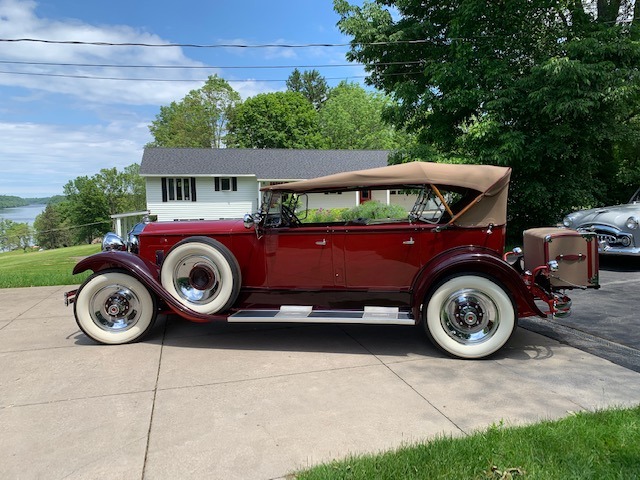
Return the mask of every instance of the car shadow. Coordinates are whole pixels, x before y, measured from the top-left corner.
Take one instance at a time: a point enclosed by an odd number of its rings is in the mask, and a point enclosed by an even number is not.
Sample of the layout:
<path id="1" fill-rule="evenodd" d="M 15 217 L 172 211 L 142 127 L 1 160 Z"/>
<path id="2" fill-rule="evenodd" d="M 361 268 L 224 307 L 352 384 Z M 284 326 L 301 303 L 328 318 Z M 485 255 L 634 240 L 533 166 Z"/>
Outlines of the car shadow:
<path id="1" fill-rule="evenodd" d="M 456 360 L 431 344 L 426 335 L 420 328 L 394 325 L 276 324 L 238 324 L 222 322 L 200 323 L 189 322 L 175 315 L 160 315 L 155 326 L 143 342 L 172 348 L 288 352 L 373 355 L 377 357 L 397 357 L 397 361 L 404 359 L 418 360 L 431 358 Z M 507 345 L 491 356 L 477 361 L 498 360 L 543 360 L 553 357 L 554 341 L 541 336 L 533 342 L 524 329 L 518 328 Z M 76 345 L 97 345 L 81 333 L 76 338 Z"/>

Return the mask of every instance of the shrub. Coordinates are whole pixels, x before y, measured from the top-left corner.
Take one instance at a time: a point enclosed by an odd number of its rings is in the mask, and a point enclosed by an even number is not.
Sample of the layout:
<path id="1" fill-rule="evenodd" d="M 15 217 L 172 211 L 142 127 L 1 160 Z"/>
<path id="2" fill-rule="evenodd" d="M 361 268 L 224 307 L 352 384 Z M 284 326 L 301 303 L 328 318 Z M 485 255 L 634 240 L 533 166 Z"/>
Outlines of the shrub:
<path id="1" fill-rule="evenodd" d="M 303 221 L 306 223 L 325 223 L 339 221 L 342 219 L 341 214 L 348 209 L 344 208 L 336 209 L 326 209 L 320 208 L 315 210 L 308 210 L 306 217 Z"/>
<path id="2" fill-rule="evenodd" d="M 402 219 L 407 218 L 407 212 L 401 205 L 389 205 L 383 204 L 377 201 L 369 201 L 352 208 L 324 209 L 308 210 L 304 223 L 324 223 L 340 221 L 350 221 L 361 218 L 366 219 Z"/>
<path id="3" fill-rule="evenodd" d="M 346 221 L 354 220 L 359 218 L 372 219 L 400 219 L 407 218 L 407 212 L 401 205 L 389 205 L 383 204 L 377 201 L 369 201 L 345 211 L 342 215 L 342 219 Z"/>

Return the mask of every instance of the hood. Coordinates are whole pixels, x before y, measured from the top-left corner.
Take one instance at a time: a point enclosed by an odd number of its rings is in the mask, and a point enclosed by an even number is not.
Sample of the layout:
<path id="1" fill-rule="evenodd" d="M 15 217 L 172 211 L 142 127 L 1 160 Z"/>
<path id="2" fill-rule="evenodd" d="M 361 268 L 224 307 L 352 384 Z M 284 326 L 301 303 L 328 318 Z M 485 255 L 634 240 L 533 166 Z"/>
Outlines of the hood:
<path id="1" fill-rule="evenodd" d="M 245 228 L 242 220 L 217 220 L 160 222 L 153 222 L 146 225 L 140 236 L 155 235 L 168 235 L 191 236 L 202 235 L 206 236 L 213 235 L 224 235 L 246 233 L 253 233 L 253 230 L 249 230 Z"/>
<path id="2" fill-rule="evenodd" d="M 587 226 L 595 224 L 607 225 L 618 228 L 624 228 L 627 219 L 631 216 L 640 217 L 640 204 L 635 203 L 604 207 L 597 208 L 586 210 L 578 211 L 566 216 L 572 220 L 571 228 L 577 228 L 583 226 Z"/>

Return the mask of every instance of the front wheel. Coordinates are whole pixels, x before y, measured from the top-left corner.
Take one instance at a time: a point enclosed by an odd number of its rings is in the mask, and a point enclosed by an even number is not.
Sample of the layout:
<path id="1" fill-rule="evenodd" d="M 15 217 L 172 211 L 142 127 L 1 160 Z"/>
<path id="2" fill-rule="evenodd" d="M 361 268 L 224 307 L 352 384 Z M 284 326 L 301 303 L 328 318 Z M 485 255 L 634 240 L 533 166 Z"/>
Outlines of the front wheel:
<path id="1" fill-rule="evenodd" d="M 153 327 L 157 314 L 157 308 L 156 299 L 142 283 L 128 274 L 118 271 L 108 270 L 96 273 L 89 277 L 79 289 L 74 304 L 74 314 L 78 325 L 85 334 L 97 342 L 105 344 L 120 344 L 129 343 L 140 339 Z"/>
<path id="2" fill-rule="evenodd" d="M 435 288 L 427 301 L 425 312 L 424 324 L 427 335 L 434 344 L 452 356 L 469 359 L 478 359 L 491 355 L 502 347 L 510 338 L 516 327 L 516 309 L 511 298 L 502 286 L 490 278 L 476 274 L 463 274 L 446 279 Z"/>

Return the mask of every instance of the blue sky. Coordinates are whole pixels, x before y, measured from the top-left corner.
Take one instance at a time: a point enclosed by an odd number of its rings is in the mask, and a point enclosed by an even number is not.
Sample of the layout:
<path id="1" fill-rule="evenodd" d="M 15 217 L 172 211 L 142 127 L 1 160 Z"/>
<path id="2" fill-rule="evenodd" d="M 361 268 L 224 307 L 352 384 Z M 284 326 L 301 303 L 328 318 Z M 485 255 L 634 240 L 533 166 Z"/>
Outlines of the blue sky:
<path id="1" fill-rule="evenodd" d="M 147 128 L 162 106 L 182 98 L 189 90 L 201 87 L 208 75 L 217 74 L 226 80 L 245 98 L 264 92 L 285 90 L 285 81 L 293 68 L 243 68 L 265 66 L 300 66 L 300 70 L 317 68 L 333 87 L 342 79 L 363 82 L 364 69 L 356 65 L 344 66 L 346 47 L 242 49 L 238 48 L 165 48 L 48 44 L 28 42 L 0 42 L 0 195 L 37 197 L 61 194 L 64 184 L 79 176 L 96 174 L 103 168 L 121 168 L 140 161 L 144 144 L 152 140 Z M 28 38 L 65 41 L 121 43 L 186 44 L 289 44 L 346 43 L 350 40 L 339 32 L 336 26 L 337 18 L 331 0 L 183 0 L 179 2 L 162 0 L 111 0 L 107 2 L 68 0 L 0 0 L 0 39 Z M 139 68 L 42 65 L 43 62 L 57 64 L 145 65 Z M 125 78 L 138 80 L 116 80 L 73 78 L 49 75 L 66 75 Z M 244 67 L 240 68 L 195 68 L 157 69 L 154 65 L 182 67 Z M 173 80 L 159 82 L 147 79 Z"/>

